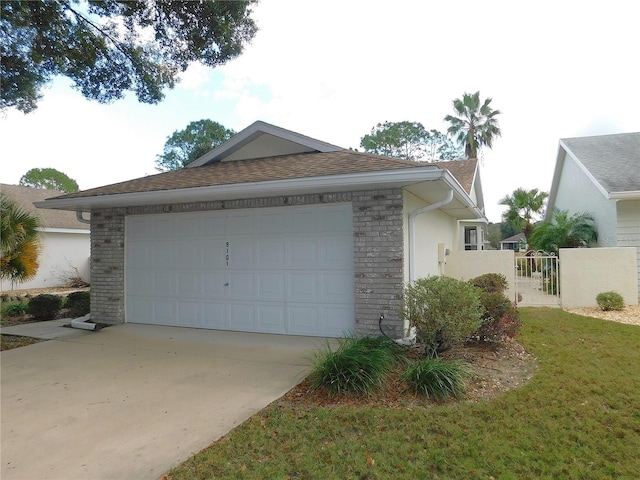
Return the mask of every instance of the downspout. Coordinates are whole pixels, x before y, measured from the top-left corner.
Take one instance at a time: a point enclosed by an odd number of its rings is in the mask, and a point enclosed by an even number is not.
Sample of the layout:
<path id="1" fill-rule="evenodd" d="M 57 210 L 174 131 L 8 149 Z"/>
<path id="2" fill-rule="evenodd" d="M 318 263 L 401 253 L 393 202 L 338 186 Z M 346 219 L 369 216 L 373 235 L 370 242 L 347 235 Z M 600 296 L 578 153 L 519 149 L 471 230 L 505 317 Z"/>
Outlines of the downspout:
<path id="1" fill-rule="evenodd" d="M 83 212 L 81 211 L 76 211 L 76 218 L 79 222 L 87 224 L 89 224 L 91 223 L 90 219 L 86 219 L 82 216 Z"/>
<path id="2" fill-rule="evenodd" d="M 449 189 L 447 195 L 443 200 L 427 206 L 413 210 L 409 215 L 408 219 L 409 237 L 409 279 L 411 283 L 415 282 L 415 218 L 419 215 L 439 208 L 450 203 L 453 199 L 453 189 Z"/>

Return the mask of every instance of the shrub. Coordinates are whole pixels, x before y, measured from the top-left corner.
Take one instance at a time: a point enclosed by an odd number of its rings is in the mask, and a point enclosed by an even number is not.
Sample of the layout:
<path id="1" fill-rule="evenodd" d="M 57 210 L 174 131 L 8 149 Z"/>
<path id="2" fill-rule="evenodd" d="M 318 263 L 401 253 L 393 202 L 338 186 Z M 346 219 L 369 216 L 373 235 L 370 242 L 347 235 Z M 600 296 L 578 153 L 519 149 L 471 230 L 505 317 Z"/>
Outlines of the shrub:
<path id="1" fill-rule="evenodd" d="M 84 316 L 90 312 L 90 291 L 79 291 L 77 292 L 73 292 L 67 295 L 65 306 L 68 310 L 68 314 L 73 318 Z"/>
<path id="2" fill-rule="evenodd" d="M 399 354 L 400 347 L 393 342 L 383 337 L 373 339 L 366 337 L 357 339 L 351 337 L 339 340 L 339 346 L 334 352 L 328 344 L 326 350 L 315 354 L 309 377 L 312 389 L 326 388 L 329 395 L 346 392 L 363 393 L 369 393 L 380 388 L 383 384 L 386 375 L 392 367 Z"/>
<path id="3" fill-rule="evenodd" d="M 498 293 L 504 293 L 508 286 L 508 282 L 504 275 L 496 273 L 487 273 L 474 278 L 468 281 L 470 284 L 484 292 L 491 293 L 497 292 Z"/>
<path id="4" fill-rule="evenodd" d="M 28 313 L 37 319 L 47 320 L 55 318 L 62 306 L 62 297 L 51 294 L 41 294 L 36 296 L 29 301 Z"/>
<path id="5" fill-rule="evenodd" d="M 519 332 L 521 325 L 519 314 L 513 302 L 503 294 L 508 285 L 505 277 L 501 274 L 489 273 L 470 280 L 469 283 L 479 289 L 480 301 L 483 308 L 482 322 L 478 330 L 473 333 L 471 339 L 484 342 L 499 342 L 507 338 L 512 338 Z"/>
<path id="6" fill-rule="evenodd" d="M 412 285 L 408 285 L 405 289 L 400 316 L 416 327 L 417 341 L 423 345 L 427 354 L 432 355 L 463 343 L 480 326 L 482 310 L 477 290 L 468 283 L 444 276 L 433 276 L 419 279 Z"/>
<path id="7" fill-rule="evenodd" d="M 597 295 L 596 300 L 601 310 L 605 311 L 616 310 L 620 310 L 624 309 L 625 304 L 622 296 L 618 293 L 614 291 L 609 291 L 607 292 L 602 292 Z"/>
<path id="8" fill-rule="evenodd" d="M 12 301 L 14 302 L 9 302 L 2 305 L 2 313 L 7 316 L 12 317 L 23 315 L 27 313 L 28 306 L 28 302 L 24 301 Z"/>
<path id="9" fill-rule="evenodd" d="M 451 395 L 458 397 L 464 393 L 464 382 L 469 373 L 466 365 L 460 361 L 449 361 L 438 358 L 432 358 L 421 360 L 413 363 L 408 367 L 402 377 L 403 381 L 407 382 L 414 392 L 430 397 L 432 396 L 439 400 L 445 400 Z"/>

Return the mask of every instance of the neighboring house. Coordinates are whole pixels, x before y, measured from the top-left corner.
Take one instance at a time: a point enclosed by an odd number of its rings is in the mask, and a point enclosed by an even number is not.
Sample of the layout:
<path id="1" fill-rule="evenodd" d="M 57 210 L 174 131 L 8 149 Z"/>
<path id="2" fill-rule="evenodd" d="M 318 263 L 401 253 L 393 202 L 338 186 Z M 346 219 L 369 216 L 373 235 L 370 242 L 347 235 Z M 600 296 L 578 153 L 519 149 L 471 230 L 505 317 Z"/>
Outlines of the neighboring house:
<path id="1" fill-rule="evenodd" d="M 473 160 L 435 164 L 421 163 L 348 150 L 262 122 L 256 122 L 182 169 L 40 201 L 38 207 L 91 212 L 92 264 L 91 302 L 93 319 L 110 324 L 129 322 L 285 334 L 337 337 L 348 333 L 379 335 L 379 319 L 383 314 L 386 333 L 398 337 L 404 334 L 404 323 L 397 317 L 404 285 L 411 279 L 441 272 L 448 251 L 463 245 L 465 228 L 486 225 L 477 162 Z"/>
<path id="2" fill-rule="evenodd" d="M 521 250 L 522 248 L 526 246 L 526 239 L 524 233 L 520 233 L 504 239 L 500 241 L 500 250 L 513 250 L 517 252 Z"/>
<path id="3" fill-rule="evenodd" d="M 548 205 L 546 220 L 550 220 L 554 207 L 574 213 L 588 212 L 594 215 L 598 232 L 598 247 L 635 247 L 637 251 L 638 277 L 640 286 L 640 132 L 632 133 L 561 139 L 557 159 Z"/>
<path id="4" fill-rule="evenodd" d="M 25 282 L 15 283 L 5 279 L 0 279 L 0 290 L 5 291 L 19 289 L 26 289 L 56 287 L 65 285 L 71 277 L 80 276 L 84 281 L 89 282 L 90 231 L 89 225 L 78 220 L 74 212 L 54 210 L 38 209 L 34 206 L 34 202 L 39 202 L 52 197 L 62 195 L 63 192 L 16 185 L 0 184 L 0 191 L 14 201 L 24 210 L 40 218 L 43 227 L 39 229 L 40 233 L 40 243 L 39 268 L 35 277 Z"/>

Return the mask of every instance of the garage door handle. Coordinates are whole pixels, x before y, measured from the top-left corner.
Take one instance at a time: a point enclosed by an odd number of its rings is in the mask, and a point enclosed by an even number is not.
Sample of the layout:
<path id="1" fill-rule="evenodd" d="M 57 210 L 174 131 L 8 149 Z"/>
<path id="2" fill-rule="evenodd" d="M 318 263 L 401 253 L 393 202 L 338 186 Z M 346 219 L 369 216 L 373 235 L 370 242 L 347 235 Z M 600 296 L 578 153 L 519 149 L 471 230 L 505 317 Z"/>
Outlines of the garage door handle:
<path id="1" fill-rule="evenodd" d="M 229 286 L 229 283 L 228 282 L 223 285 L 225 286 Z"/>

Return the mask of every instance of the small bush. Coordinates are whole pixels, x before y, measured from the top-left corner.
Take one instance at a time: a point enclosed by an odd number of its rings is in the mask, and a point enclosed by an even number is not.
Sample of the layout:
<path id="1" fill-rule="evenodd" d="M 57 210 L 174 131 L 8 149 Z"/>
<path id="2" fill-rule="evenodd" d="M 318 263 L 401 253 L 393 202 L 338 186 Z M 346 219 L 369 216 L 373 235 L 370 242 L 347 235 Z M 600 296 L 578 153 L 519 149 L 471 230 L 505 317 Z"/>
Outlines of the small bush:
<path id="1" fill-rule="evenodd" d="M 47 320 L 55 318 L 62 306 L 62 297 L 57 295 L 47 294 L 40 294 L 33 298 L 29 301 L 28 312 L 31 315 L 36 319 Z"/>
<path id="2" fill-rule="evenodd" d="M 400 316 L 416 327 L 417 341 L 424 346 L 426 354 L 430 356 L 458 345 L 462 345 L 469 336 L 480 327 L 482 310 L 478 293 L 475 287 L 466 282 L 443 276 L 432 276 L 419 279 L 412 285 L 408 285 L 405 289 Z"/>
<path id="3" fill-rule="evenodd" d="M 512 338 L 519 332 L 521 325 L 519 314 L 513 302 L 503 294 L 508 285 L 505 277 L 501 274 L 489 273 L 472 279 L 468 282 L 479 289 L 479 297 L 483 309 L 481 326 L 471 336 L 472 340 L 484 342 L 499 342 L 508 338 Z"/>
<path id="4" fill-rule="evenodd" d="M 421 360 L 413 363 L 408 367 L 402 377 L 403 381 L 407 382 L 414 392 L 429 397 L 433 397 L 439 400 L 445 400 L 451 395 L 458 397 L 464 393 L 464 383 L 469 373 L 468 369 L 464 363 L 460 361 L 449 361 L 438 358 L 430 358 Z"/>
<path id="5" fill-rule="evenodd" d="M 65 306 L 68 310 L 69 317 L 75 318 L 83 316 L 90 313 L 90 291 L 79 291 L 77 292 L 73 292 L 67 295 Z"/>
<path id="6" fill-rule="evenodd" d="M 508 286 L 507 278 L 504 275 L 496 273 L 487 273 L 489 274 L 484 274 L 469 280 L 470 284 L 486 293 L 504 293 Z"/>
<path id="7" fill-rule="evenodd" d="M 13 301 L 15 302 L 10 302 L 2 305 L 2 314 L 10 317 L 14 317 L 23 315 L 27 313 L 28 306 L 28 302 L 24 301 Z"/>
<path id="8" fill-rule="evenodd" d="M 369 393 L 378 389 L 383 385 L 385 377 L 394 364 L 401 347 L 383 337 L 378 337 L 374 339 L 364 337 L 359 339 L 351 338 L 341 339 L 338 347 L 334 352 L 328 344 L 326 350 L 316 354 L 314 359 L 309 377 L 312 389 L 325 388 L 330 395 L 347 392 L 360 393 Z"/>
<path id="9" fill-rule="evenodd" d="M 622 296 L 618 293 L 614 291 L 609 291 L 597 294 L 596 300 L 601 310 L 605 311 L 616 310 L 620 310 L 624 309 L 625 304 Z"/>

